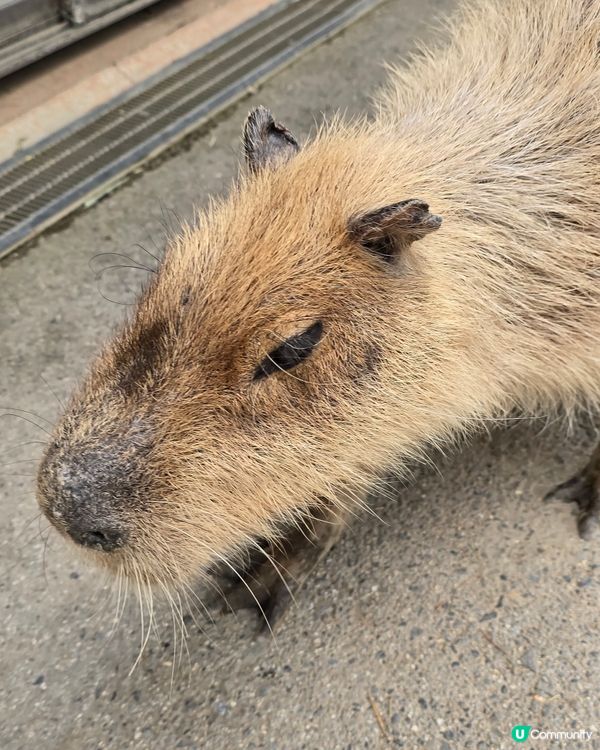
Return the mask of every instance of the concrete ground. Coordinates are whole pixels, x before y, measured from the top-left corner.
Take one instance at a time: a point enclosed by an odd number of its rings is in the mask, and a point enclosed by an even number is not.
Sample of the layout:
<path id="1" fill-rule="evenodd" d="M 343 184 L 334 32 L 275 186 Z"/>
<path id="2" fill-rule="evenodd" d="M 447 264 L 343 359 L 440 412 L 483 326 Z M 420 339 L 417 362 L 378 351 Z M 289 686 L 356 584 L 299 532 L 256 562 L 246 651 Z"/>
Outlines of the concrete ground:
<path id="1" fill-rule="evenodd" d="M 133 600 L 114 626 L 116 598 L 94 570 L 85 568 L 73 550 L 38 522 L 31 478 L 39 451 L 45 434 L 22 419 L 3 416 L 0 491 L 0 604 L 3 614 L 0 636 L 0 748 L 4 750 L 189 749 L 339 750 L 398 747 L 434 750 L 511 748 L 510 727 L 520 723 L 551 731 L 585 729 L 596 733 L 592 742 L 531 742 L 542 747 L 600 747 L 599 692 L 600 688 L 599 545 L 578 540 L 571 507 L 541 504 L 544 491 L 573 472 L 585 459 L 594 441 L 592 426 L 576 426 L 569 437 L 561 425 L 521 424 L 476 439 L 460 453 L 438 461 L 439 470 L 419 469 L 411 486 L 399 490 L 397 503 L 373 502 L 380 519 L 366 515 L 345 536 L 283 622 L 275 641 L 254 635 L 255 615 L 224 616 L 199 628 L 185 608 L 188 636 L 183 649 L 166 604 L 157 606 L 156 629 L 131 676 L 140 646 L 140 617 Z M 368 95 L 384 78 L 381 62 L 405 57 L 436 15 L 444 15 L 453 4 L 445 0 L 391 0 L 340 36 L 294 64 L 233 109 L 217 126 L 130 184 L 0 266 L 0 406 L 33 411 L 52 421 L 59 410 L 54 394 L 64 399 L 99 343 L 121 317 L 140 277 L 125 268 L 106 272 L 98 283 L 88 265 L 97 252 L 129 252 L 141 260 L 140 242 L 152 252 L 163 244 L 164 224 L 174 226 L 209 194 L 223 190 L 237 167 L 239 127 L 249 106 L 263 101 L 302 136 L 321 115 L 340 107 L 354 113 L 368 107 Z"/>

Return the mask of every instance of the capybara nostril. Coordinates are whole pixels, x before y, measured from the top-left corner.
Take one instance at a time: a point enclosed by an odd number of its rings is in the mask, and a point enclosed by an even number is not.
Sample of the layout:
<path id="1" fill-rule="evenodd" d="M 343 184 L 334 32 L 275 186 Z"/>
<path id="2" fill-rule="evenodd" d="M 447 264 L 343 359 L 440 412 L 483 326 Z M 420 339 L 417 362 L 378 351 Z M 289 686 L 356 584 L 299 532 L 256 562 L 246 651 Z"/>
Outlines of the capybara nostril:
<path id="1" fill-rule="evenodd" d="M 68 524 L 66 529 L 68 534 L 76 543 L 88 548 L 100 550 L 104 552 L 111 552 L 124 546 L 127 540 L 127 534 L 125 530 L 121 528 L 106 526 L 99 528 L 87 528 L 80 523 L 76 524 Z"/>

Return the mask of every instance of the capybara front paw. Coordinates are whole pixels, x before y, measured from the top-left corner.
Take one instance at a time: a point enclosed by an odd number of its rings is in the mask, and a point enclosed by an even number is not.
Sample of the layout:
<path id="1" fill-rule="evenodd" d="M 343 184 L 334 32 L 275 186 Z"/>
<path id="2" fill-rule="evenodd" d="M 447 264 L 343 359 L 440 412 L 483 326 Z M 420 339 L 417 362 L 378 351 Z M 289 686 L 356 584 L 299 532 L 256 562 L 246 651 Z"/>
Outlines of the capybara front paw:
<path id="1" fill-rule="evenodd" d="M 578 531 L 581 538 L 587 541 L 600 536 L 600 489 L 597 477 L 586 467 L 583 471 L 562 483 L 546 494 L 544 500 L 548 501 L 557 500 L 577 504 L 579 509 L 577 524 Z"/>
<path id="2" fill-rule="evenodd" d="M 319 507 L 304 521 L 294 526 L 279 540 L 270 543 L 262 541 L 254 546 L 245 563 L 239 569 L 229 566 L 221 580 L 220 589 L 225 611 L 234 611 L 251 608 L 256 610 L 260 617 L 262 631 L 273 631 L 311 574 L 324 558 L 340 537 L 345 526 L 344 519 L 326 507 Z"/>

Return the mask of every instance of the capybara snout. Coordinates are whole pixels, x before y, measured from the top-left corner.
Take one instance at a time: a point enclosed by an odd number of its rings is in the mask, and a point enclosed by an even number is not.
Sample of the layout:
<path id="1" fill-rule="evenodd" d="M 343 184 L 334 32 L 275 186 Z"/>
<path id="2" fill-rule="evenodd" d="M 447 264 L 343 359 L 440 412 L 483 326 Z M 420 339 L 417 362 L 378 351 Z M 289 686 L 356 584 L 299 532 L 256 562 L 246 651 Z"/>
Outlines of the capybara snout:
<path id="1" fill-rule="evenodd" d="M 114 430 L 123 420 L 123 415 L 115 415 L 115 423 L 111 432 L 101 435 L 91 431 L 85 436 L 70 433 L 67 429 L 59 429 L 43 458 L 38 473 L 38 497 L 43 511 L 56 528 L 82 547 L 106 553 L 122 550 L 135 535 L 136 520 L 143 511 L 146 494 L 150 491 L 147 468 L 147 456 L 150 449 L 149 439 L 138 426 L 125 423 L 120 431 Z M 64 421 L 67 425 L 72 416 L 67 414 Z M 101 429 L 100 418 L 96 427 Z"/>

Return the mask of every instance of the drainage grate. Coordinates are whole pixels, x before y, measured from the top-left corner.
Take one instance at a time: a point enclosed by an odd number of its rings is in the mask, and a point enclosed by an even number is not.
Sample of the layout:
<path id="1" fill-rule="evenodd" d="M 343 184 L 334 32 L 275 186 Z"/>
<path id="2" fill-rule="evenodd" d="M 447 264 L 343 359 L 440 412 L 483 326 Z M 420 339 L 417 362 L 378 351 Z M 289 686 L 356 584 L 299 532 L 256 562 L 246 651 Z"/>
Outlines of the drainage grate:
<path id="1" fill-rule="evenodd" d="M 101 194 L 122 175 L 147 158 L 154 155 L 208 119 L 258 81 L 311 45 L 327 37 L 377 4 L 381 0 L 294 0 L 280 3 L 207 46 L 195 52 L 83 120 L 0 166 L 0 257 L 35 235 L 92 196 Z"/>

